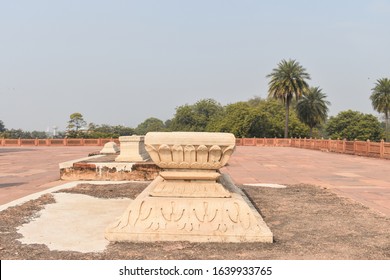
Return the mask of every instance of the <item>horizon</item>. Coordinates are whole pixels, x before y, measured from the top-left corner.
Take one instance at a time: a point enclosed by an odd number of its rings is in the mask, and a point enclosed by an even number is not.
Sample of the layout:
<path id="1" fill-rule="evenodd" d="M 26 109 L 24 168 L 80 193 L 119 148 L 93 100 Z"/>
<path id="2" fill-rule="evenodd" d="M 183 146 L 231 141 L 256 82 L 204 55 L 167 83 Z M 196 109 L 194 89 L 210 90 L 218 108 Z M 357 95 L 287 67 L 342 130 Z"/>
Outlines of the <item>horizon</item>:
<path id="1" fill-rule="evenodd" d="M 6 129 L 11 130 L 9 129 L 14 129 L 16 130 L 20 129 L 27 132 L 31 132 L 35 131 L 40 132 L 45 132 L 49 134 L 51 134 L 55 131 L 56 134 L 61 133 L 65 133 L 67 130 L 66 126 L 62 130 L 58 128 L 58 126 L 47 127 L 47 129 L 45 130 L 39 130 L 35 129 L 31 130 L 24 130 L 20 128 L 13 128 L 7 127 L 5 123 L 4 124 Z M 93 123 L 94 125 L 101 126 L 105 125 L 114 126 L 122 126 L 134 129 L 140 124 L 149 118 L 154 118 L 156 117 L 150 116 L 143 120 L 138 124 L 133 127 L 128 126 L 121 124 L 98 123 L 97 123 L 85 119 L 83 114 L 82 113 L 83 117 L 86 122 L 86 126 L 79 128 L 82 130 L 87 130 L 89 125 Z M 350 110 L 359 112 L 365 114 L 371 114 L 378 118 L 379 122 L 384 123 L 384 122 L 382 114 L 377 113 L 366 113 L 351 109 L 346 109 L 337 113 L 344 112 Z M 165 122 L 172 119 L 174 116 L 173 114 L 172 117 L 168 119 L 163 120 L 159 119 L 165 123 Z M 328 115 L 328 119 L 332 117 L 334 117 L 338 114 L 334 115 Z M 66 125 L 67 125 L 70 118 L 68 118 L 66 122 Z M 260 97 L 262 100 L 266 100 L 268 98 L 264 98 Z M 242 100 L 243 102 L 247 102 L 250 98 L 247 100 Z M 256 98 L 260 96 L 258 96 L 254 96 L 251 98 Z M 229 103 L 229 104 L 223 105 L 221 106 L 225 106 L 231 104 Z M 268 97 L 272 100 L 274 98 Z M 72 112 L 75 113 L 79 113 L 81 112 Z M 279 99 L 278 102 L 282 102 Z M 184 105 L 188 105 L 186 104 L 181 104 Z M 190 105 L 194 105 L 192 104 L 187 104 Z M 197 100 L 196 102 L 201 100 Z"/>

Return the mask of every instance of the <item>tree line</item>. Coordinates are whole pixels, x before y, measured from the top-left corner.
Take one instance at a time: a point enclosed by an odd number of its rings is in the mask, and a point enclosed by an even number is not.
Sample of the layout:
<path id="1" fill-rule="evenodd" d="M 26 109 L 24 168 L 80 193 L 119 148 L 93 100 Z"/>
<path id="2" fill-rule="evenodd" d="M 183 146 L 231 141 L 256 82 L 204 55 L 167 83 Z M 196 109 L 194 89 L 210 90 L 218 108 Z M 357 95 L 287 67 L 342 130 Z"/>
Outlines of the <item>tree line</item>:
<path id="1" fill-rule="evenodd" d="M 262 99 L 257 96 L 252 99 L 222 106 L 213 99 L 203 99 L 191 105 L 187 104 L 176 108 L 176 112 L 173 118 L 165 123 L 161 120 L 154 118 L 149 118 L 139 125 L 135 130 L 144 134 L 150 131 L 194 131 L 217 132 L 229 132 L 240 138 L 264 137 L 269 138 L 280 138 L 284 137 L 285 129 L 285 108 L 284 104 L 272 98 Z M 339 114 L 315 125 L 311 122 L 311 126 L 301 120 L 298 109 L 298 102 L 292 101 L 293 110 L 289 110 L 288 137 L 305 138 L 315 137 L 316 138 L 325 138 L 355 140 L 366 140 L 379 141 L 383 138 L 384 132 L 384 127 L 374 115 L 350 110 L 340 112 Z M 142 131 L 138 129 L 142 127 Z"/>
<path id="2" fill-rule="evenodd" d="M 240 138 L 264 137 L 269 138 L 283 138 L 285 131 L 285 107 L 283 103 L 271 98 L 263 99 L 259 97 L 254 97 L 246 101 L 241 101 L 223 106 L 214 99 L 202 99 L 193 104 L 187 104 L 177 107 L 173 118 L 166 121 L 153 117 L 148 118 L 136 127 L 132 128 L 120 125 L 115 125 L 87 123 L 81 113 L 75 113 L 70 116 L 66 132 L 57 132 L 56 138 L 115 138 L 126 135 L 144 135 L 150 131 L 184 131 L 217 132 L 229 132 Z M 374 115 L 348 110 L 326 119 L 324 122 L 316 123 L 306 116 L 299 114 L 299 102 L 292 101 L 292 110 L 289 110 L 288 137 L 310 137 L 355 140 L 367 140 L 378 141 L 383 138 L 385 130 L 385 123 L 381 123 Z M 0 120 L 0 138 L 19 138 L 28 139 L 37 138 L 42 139 L 52 137 L 46 132 L 40 131 L 27 132 L 20 129 L 13 129 L 7 130 Z M 301 120 L 305 117 L 309 119 L 310 125 Z"/>
<path id="3" fill-rule="evenodd" d="M 386 78 L 378 79 L 371 93 L 370 99 L 374 109 L 384 115 L 385 121 L 381 123 L 374 115 L 351 110 L 339 112 L 336 116 L 328 117 L 330 103 L 320 87 L 309 85 L 310 76 L 305 69 L 296 60 L 281 60 L 268 76 L 269 80 L 268 97 L 264 99 L 257 97 L 223 106 L 217 101 L 213 99 L 202 99 L 193 104 L 187 104 L 177 107 L 173 118 L 165 121 L 152 117 L 147 119 L 134 128 L 118 125 L 114 125 L 87 123 L 81 113 L 77 112 L 70 115 L 66 131 L 57 133 L 57 137 L 80 138 L 114 138 L 126 135 L 144 135 L 150 131 L 182 131 L 229 132 L 240 138 L 262 137 L 271 138 L 309 137 L 355 140 L 367 140 L 378 141 L 384 138 L 388 141 L 390 140 L 389 126 L 390 108 L 390 79 Z M 11 138 L 44 138 L 48 137 L 47 133 L 35 131 L 31 132 L 25 132 L 21 130 L 7 130 L 0 120 L 0 137 Z"/>

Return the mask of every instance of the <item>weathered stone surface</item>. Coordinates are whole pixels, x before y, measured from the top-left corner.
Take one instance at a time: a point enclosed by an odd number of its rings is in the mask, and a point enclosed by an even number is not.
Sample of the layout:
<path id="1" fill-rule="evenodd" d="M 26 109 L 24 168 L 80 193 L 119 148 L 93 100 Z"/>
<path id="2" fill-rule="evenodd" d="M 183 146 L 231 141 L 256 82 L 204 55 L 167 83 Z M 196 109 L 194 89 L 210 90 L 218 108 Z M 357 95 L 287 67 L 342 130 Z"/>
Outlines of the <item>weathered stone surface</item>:
<path id="1" fill-rule="evenodd" d="M 120 154 L 115 160 L 115 161 L 122 162 L 130 162 L 145 161 L 149 159 L 150 158 L 146 150 L 145 149 L 144 140 L 144 136 L 133 135 L 131 136 L 123 136 L 119 137 L 120 145 Z"/>
<path id="2" fill-rule="evenodd" d="M 232 134 L 224 133 L 191 133 L 183 132 L 161 133 L 147 133 L 145 140 L 146 148 L 154 162 L 160 167 L 164 169 L 156 179 L 133 201 L 121 217 L 106 229 L 105 236 L 109 241 L 179 241 L 202 242 L 273 242 L 273 235 L 259 214 L 241 190 L 235 186 L 227 175 L 219 173 L 218 169 L 226 164 L 235 147 L 235 139 Z"/>
<path id="3" fill-rule="evenodd" d="M 226 174 L 220 178 L 230 194 L 230 198 L 199 197 L 195 198 L 165 197 L 153 197 L 149 194 L 164 180 L 159 176 L 130 205 L 121 218 L 106 229 L 105 237 L 111 241 L 179 241 L 202 242 L 272 242 L 274 237 L 260 215 L 238 187 L 234 185 Z"/>
<path id="4" fill-rule="evenodd" d="M 116 143 L 114 142 L 109 142 L 105 144 L 103 148 L 100 152 L 100 154 L 115 154 L 120 151 L 120 150 Z"/>
<path id="5" fill-rule="evenodd" d="M 72 166 L 68 166 L 60 169 L 60 176 L 61 180 L 73 181 L 76 180 L 86 180 L 109 181 L 120 181 L 124 180 L 145 181 L 154 180 L 161 169 L 153 163 L 149 162 L 126 163 L 112 162 L 84 162 L 82 161 L 73 163 Z"/>

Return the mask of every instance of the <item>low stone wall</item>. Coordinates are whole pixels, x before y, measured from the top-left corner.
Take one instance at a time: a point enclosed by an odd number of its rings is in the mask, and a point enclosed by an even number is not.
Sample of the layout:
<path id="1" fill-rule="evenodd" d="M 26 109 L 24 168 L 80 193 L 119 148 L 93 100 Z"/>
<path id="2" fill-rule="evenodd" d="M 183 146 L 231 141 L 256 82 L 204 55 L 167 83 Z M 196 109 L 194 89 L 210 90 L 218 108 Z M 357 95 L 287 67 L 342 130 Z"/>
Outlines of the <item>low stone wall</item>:
<path id="1" fill-rule="evenodd" d="M 326 151 L 333 152 L 356 155 L 374 157 L 379 158 L 390 159 L 390 143 L 382 141 L 380 142 L 374 142 L 369 140 L 365 141 L 351 141 L 341 140 L 294 138 L 289 139 L 279 138 L 236 138 L 236 146 L 260 146 L 283 147 L 292 147 Z M 102 146 L 109 142 L 113 142 L 120 144 L 119 139 L 106 138 L 92 139 L 75 139 L 0 139 L 0 146 Z"/>
<path id="2" fill-rule="evenodd" d="M 365 141 L 352 141 L 342 140 L 320 139 L 293 138 L 289 139 L 277 138 L 236 138 L 236 146 L 260 146 L 283 147 L 290 147 L 310 149 L 347 154 L 380 158 L 390 159 L 390 143 L 382 141 L 380 142 L 373 142 L 369 140 Z"/>
<path id="3" fill-rule="evenodd" d="M 109 142 L 114 142 L 120 144 L 118 139 L 109 138 L 87 139 L 70 138 L 58 139 L 6 139 L 2 138 L 0 141 L 0 146 L 103 146 Z"/>

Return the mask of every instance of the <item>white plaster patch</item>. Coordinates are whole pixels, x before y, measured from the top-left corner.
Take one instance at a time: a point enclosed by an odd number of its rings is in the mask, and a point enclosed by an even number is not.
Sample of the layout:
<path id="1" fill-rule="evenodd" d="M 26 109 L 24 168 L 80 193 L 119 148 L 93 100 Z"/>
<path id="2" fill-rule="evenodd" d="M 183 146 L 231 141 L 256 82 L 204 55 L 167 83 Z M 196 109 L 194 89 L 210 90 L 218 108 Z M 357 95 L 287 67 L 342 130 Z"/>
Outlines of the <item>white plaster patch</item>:
<path id="1" fill-rule="evenodd" d="M 39 217 L 27 224 L 22 225 L 17 231 L 24 236 L 19 241 L 25 244 L 44 244 L 48 246 L 50 250 L 89 252 L 100 252 L 104 250 L 109 243 L 104 237 L 105 228 L 114 220 L 122 214 L 132 200 L 130 199 L 101 199 L 85 195 L 64 193 L 53 193 L 56 203 L 46 205 L 45 208 L 38 213 Z"/>
<path id="2" fill-rule="evenodd" d="M 258 187 L 275 188 L 286 188 L 286 186 L 278 184 L 274 184 L 262 183 L 255 183 L 253 184 L 242 184 L 245 186 L 254 186 Z"/>

